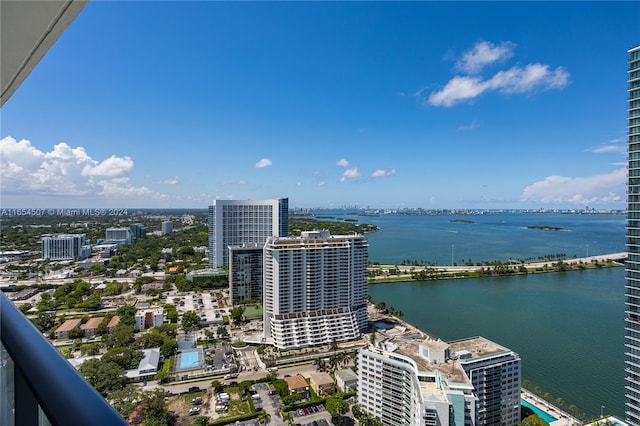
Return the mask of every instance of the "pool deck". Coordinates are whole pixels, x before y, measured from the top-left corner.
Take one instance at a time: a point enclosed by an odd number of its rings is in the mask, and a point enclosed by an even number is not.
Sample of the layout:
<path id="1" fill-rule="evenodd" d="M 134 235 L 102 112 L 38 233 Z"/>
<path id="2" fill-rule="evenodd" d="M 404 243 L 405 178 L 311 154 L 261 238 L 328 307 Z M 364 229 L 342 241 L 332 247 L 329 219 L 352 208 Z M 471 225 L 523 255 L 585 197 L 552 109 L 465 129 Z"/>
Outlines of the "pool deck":
<path id="1" fill-rule="evenodd" d="M 583 424 L 579 420 L 566 412 L 561 410 L 557 407 L 549 403 L 543 399 L 524 389 L 522 389 L 521 398 L 532 405 L 558 419 L 550 423 L 550 426 L 566 426 Z"/>

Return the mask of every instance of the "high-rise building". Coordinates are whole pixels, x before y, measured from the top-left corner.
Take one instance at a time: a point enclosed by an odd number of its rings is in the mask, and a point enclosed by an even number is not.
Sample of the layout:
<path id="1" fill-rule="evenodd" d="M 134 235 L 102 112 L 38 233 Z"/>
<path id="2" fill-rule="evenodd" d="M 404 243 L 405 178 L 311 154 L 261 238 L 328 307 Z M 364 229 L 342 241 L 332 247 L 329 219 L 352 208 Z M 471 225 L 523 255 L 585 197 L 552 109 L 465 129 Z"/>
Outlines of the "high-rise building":
<path id="1" fill-rule="evenodd" d="M 237 246 L 229 246 L 229 288 L 232 306 L 241 302 L 251 300 L 262 302 L 263 294 L 263 246 L 256 243 L 250 243 Z"/>
<path id="2" fill-rule="evenodd" d="M 173 232 L 173 228 L 172 221 L 168 220 L 166 220 L 162 222 L 161 227 L 162 235 L 165 235 L 170 234 Z"/>
<path id="3" fill-rule="evenodd" d="M 476 337 L 449 343 L 427 339 L 418 340 L 414 337 L 396 337 L 360 350 L 358 366 L 358 402 L 363 409 L 381 420 L 384 426 L 454 426 L 517 425 L 520 421 L 520 389 L 521 373 L 519 356 L 510 350 L 481 337 Z"/>
<path id="4" fill-rule="evenodd" d="M 131 230 L 128 228 L 111 227 L 106 229 L 105 234 L 105 239 L 110 242 L 116 242 L 122 244 L 131 244 L 133 241 Z"/>
<path id="5" fill-rule="evenodd" d="M 214 200 L 213 205 L 208 207 L 209 245 L 209 266 L 213 268 L 220 267 L 227 268 L 229 264 L 229 246 L 250 243 L 255 243 L 262 246 L 269 237 L 286 237 L 288 233 L 288 198 L 280 199 L 256 200 Z"/>
<path id="6" fill-rule="evenodd" d="M 284 350 L 351 340 L 360 337 L 360 331 L 367 328 L 367 278 L 368 244 L 362 235 L 331 236 L 328 231 L 310 231 L 297 238 L 290 237 L 270 237 L 264 247 L 264 336 L 278 348 Z"/>
<path id="7" fill-rule="evenodd" d="M 640 46 L 629 50 L 629 65 L 628 128 L 628 191 L 627 236 L 628 258 L 626 265 L 625 331 L 626 397 L 625 407 L 627 423 L 640 426 Z"/>
<path id="8" fill-rule="evenodd" d="M 90 256 L 91 252 L 91 247 L 87 244 L 85 234 L 60 234 L 58 235 L 49 235 L 43 236 L 41 240 L 42 246 L 42 257 L 46 259 L 57 260 L 61 260 L 84 259 Z"/>
<path id="9" fill-rule="evenodd" d="M 144 224 L 140 223 L 134 223 L 129 226 L 129 229 L 132 236 L 133 241 L 134 241 L 140 238 L 146 238 L 146 228 Z"/>

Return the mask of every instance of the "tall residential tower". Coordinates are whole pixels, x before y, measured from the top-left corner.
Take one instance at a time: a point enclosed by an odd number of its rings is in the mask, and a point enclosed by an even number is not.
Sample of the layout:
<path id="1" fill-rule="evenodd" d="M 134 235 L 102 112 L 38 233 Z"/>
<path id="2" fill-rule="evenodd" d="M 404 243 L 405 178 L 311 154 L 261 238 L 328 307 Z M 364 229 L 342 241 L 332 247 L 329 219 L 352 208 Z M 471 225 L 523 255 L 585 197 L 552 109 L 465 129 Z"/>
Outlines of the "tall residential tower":
<path id="1" fill-rule="evenodd" d="M 491 425 L 514 426 L 520 423 L 521 360 L 517 353 L 482 337 L 475 337 L 448 343 L 430 338 L 419 339 L 415 336 L 397 336 L 359 350 L 358 373 L 358 402 L 363 410 L 380 419 L 384 426 L 484 426 Z"/>
<path id="2" fill-rule="evenodd" d="M 636 426 L 640 426 L 640 46 L 629 50 L 628 131 L 628 192 L 627 237 L 628 256 L 626 277 L 625 319 L 625 360 L 626 400 L 625 407 L 627 422 Z"/>
<path id="3" fill-rule="evenodd" d="M 209 265 L 212 268 L 218 267 L 229 268 L 229 246 L 240 245 L 250 243 L 255 243 L 262 246 L 269 237 L 284 237 L 288 235 L 288 198 L 280 199 L 258 200 L 214 200 L 213 205 L 208 207 L 209 245 Z"/>
<path id="4" fill-rule="evenodd" d="M 328 231 L 305 231 L 300 238 L 269 238 L 264 248 L 264 337 L 271 340 L 278 349 L 284 350 L 351 340 L 360 337 L 360 331 L 367 327 L 367 278 L 368 244 L 362 235 L 331 236 Z"/>

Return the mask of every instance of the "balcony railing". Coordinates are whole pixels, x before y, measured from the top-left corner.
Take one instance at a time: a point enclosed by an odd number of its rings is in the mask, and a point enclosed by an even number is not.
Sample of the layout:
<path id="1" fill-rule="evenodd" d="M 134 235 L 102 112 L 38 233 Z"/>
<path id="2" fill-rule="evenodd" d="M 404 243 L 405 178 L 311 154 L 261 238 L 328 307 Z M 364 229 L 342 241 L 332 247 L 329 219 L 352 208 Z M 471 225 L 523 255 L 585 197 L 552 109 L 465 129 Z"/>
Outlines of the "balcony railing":
<path id="1" fill-rule="evenodd" d="M 1 354 L 0 375 L 0 408 L 0 424 L 21 426 L 58 425 L 91 425 L 95 426 L 126 425 L 125 421 L 106 401 L 71 365 L 49 342 L 29 320 L 0 291 L 0 340 L 6 352 Z"/>

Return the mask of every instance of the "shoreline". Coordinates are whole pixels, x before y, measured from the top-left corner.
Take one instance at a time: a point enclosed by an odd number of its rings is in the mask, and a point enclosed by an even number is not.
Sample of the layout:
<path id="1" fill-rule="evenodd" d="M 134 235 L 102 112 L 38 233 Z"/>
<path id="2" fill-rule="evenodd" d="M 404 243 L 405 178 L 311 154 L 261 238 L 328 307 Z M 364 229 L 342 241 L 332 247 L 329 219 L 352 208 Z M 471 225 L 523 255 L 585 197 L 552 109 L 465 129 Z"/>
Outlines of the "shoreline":
<path id="1" fill-rule="evenodd" d="M 627 252 L 614 253 L 585 257 L 542 262 L 520 263 L 506 263 L 498 262 L 494 264 L 480 265 L 462 265 L 458 266 L 446 265 L 427 266 L 423 265 L 394 265 L 386 264 L 370 265 L 367 269 L 369 273 L 368 284 L 388 283 L 410 281 L 428 281 L 471 278 L 478 278 L 517 275 L 524 275 L 536 273 L 562 272 L 607 267 L 615 267 L 624 266 L 624 262 L 628 256 Z M 428 274 L 418 277 L 414 276 L 421 273 Z M 375 277 L 370 274 L 377 274 Z"/>

